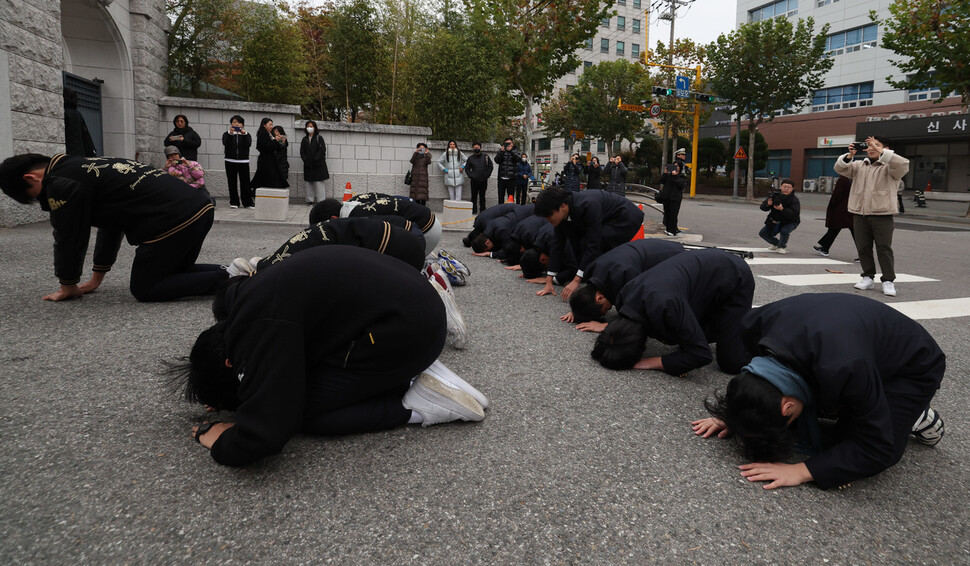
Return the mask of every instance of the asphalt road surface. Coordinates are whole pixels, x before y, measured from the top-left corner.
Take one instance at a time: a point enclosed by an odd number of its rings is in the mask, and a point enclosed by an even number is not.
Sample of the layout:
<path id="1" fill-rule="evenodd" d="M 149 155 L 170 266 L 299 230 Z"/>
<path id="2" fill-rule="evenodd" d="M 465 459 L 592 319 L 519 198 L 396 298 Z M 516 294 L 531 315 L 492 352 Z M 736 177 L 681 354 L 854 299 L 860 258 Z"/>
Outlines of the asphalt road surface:
<path id="1" fill-rule="evenodd" d="M 696 439 L 688 423 L 704 414 L 701 401 L 729 378 L 711 365 L 679 379 L 655 372 L 604 370 L 589 355 L 594 337 L 557 320 L 567 310 L 557 297 L 535 297 L 536 289 L 490 260 L 472 257 L 460 244 L 461 233 L 446 232 L 441 244 L 471 265 L 472 277 L 455 294 L 473 333 L 467 350 L 444 349 L 443 362 L 491 397 L 484 422 L 401 428 L 379 433 L 337 438 L 296 437 L 281 454 L 242 470 L 219 466 L 189 436 L 190 428 L 207 417 L 202 407 L 183 402 L 160 363 L 187 354 L 197 334 L 212 322 L 207 300 L 139 305 L 126 289 L 133 248 L 125 247 L 101 290 L 63 305 L 40 301 L 57 287 L 52 273 L 50 227 L 44 223 L 0 231 L 0 563 L 66 563 L 559 564 L 970 564 L 970 488 L 968 426 L 970 317 L 960 314 L 964 298 L 970 297 L 970 226 L 900 218 L 895 241 L 898 272 L 921 278 L 898 286 L 895 299 L 870 291 L 865 295 L 891 303 L 955 300 L 917 316 L 948 355 L 948 371 L 934 404 L 947 422 L 946 438 L 933 449 L 912 442 L 899 465 L 843 490 L 823 491 L 811 485 L 767 491 L 741 478 L 737 466 L 744 461 L 731 441 Z M 706 243 L 765 249 L 757 234 L 765 215 L 749 204 L 691 201 L 684 204 L 680 224 Z M 850 284 L 792 284 L 765 277 L 858 274 L 847 234 L 833 245 L 832 263 L 754 263 L 756 305 L 804 292 L 854 291 Z M 220 263 L 266 253 L 297 231 L 296 227 L 218 222 L 211 231 L 200 260 Z M 790 242 L 790 260 L 818 259 L 810 247 L 824 231 L 821 212 L 806 210 Z M 755 259 L 782 257 L 759 250 Z"/>

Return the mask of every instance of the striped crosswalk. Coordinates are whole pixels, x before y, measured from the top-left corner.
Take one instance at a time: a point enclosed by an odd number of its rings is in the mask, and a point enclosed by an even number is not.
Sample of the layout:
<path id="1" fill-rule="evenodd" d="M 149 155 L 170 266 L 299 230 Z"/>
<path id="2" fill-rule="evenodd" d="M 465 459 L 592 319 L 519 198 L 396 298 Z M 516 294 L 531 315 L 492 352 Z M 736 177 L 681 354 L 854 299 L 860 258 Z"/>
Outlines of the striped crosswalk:
<path id="1" fill-rule="evenodd" d="M 792 287 L 827 286 L 841 285 L 851 292 L 851 286 L 859 280 L 858 266 L 851 263 L 827 258 L 779 256 L 765 248 L 745 248 L 731 247 L 759 254 L 755 258 L 746 260 L 756 277 Z M 887 298 L 886 303 L 914 320 L 921 320 L 970 317 L 970 297 L 946 299 L 909 301 L 898 301 Z M 773 274 L 758 273 L 759 269 L 783 268 L 788 267 L 811 266 L 825 269 L 825 273 Z M 926 284 L 939 283 L 939 279 L 897 272 L 895 282 L 899 284 Z M 877 284 L 877 293 L 880 274 L 875 277 Z"/>

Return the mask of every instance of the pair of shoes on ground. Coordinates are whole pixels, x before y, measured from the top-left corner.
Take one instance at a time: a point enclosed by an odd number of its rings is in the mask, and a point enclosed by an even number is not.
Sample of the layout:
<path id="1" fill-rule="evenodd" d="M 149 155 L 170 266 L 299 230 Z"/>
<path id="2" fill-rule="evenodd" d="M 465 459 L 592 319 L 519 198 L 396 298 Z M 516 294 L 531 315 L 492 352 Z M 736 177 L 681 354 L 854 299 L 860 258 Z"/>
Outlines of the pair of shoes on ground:
<path id="1" fill-rule="evenodd" d="M 440 250 L 438 254 L 429 256 L 428 261 L 439 265 L 445 273 L 453 286 L 462 286 L 467 285 L 466 276 L 470 275 L 470 269 L 448 252 L 444 250 Z"/>
<path id="2" fill-rule="evenodd" d="M 825 249 L 821 246 L 819 245 L 815 245 L 814 247 L 813 245 L 813 250 L 818 254 L 824 257 L 828 257 L 829 255 L 829 251 Z"/>
<path id="3" fill-rule="evenodd" d="M 775 245 L 770 245 L 768 248 L 769 251 L 774 251 L 778 253 L 783 255 L 788 254 L 788 251 L 786 247 L 782 247 Z"/>
<path id="4" fill-rule="evenodd" d="M 932 446 L 936 445 L 942 438 L 945 432 L 945 426 L 943 421 L 939 414 L 931 407 L 923 411 L 912 428 L 912 433 L 918 442 L 925 445 Z"/>
<path id="5" fill-rule="evenodd" d="M 858 283 L 854 284 L 854 288 L 860 290 L 870 290 L 874 288 L 875 282 L 871 277 L 863 276 Z M 882 281 L 882 291 L 885 296 L 896 296 L 896 290 L 893 281 Z"/>
<path id="6" fill-rule="evenodd" d="M 225 268 L 231 277 L 242 276 L 253 276 L 256 272 L 256 265 L 264 258 L 258 257 L 254 257 L 248 260 L 241 258 L 236 258 Z"/>
<path id="7" fill-rule="evenodd" d="M 447 279 L 438 272 L 433 271 L 429 278 L 429 282 L 437 291 L 446 310 L 447 338 L 449 344 L 456 349 L 464 349 L 467 344 L 468 338 L 468 334 L 465 321 L 457 305 Z"/>
<path id="8" fill-rule="evenodd" d="M 671 237 L 676 237 L 680 233 L 679 231 L 674 233 L 670 232 L 671 231 L 664 230 L 664 234 Z"/>
<path id="9" fill-rule="evenodd" d="M 488 406 L 488 400 L 486 396 L 452 372 L 438 360 L 416 378 L 402 400 L 403 407 L 421 415 L 421 423 L 424 427 L 432 425 L 460 420 L 475 422 L 484 420 L 484 411 Z"/>

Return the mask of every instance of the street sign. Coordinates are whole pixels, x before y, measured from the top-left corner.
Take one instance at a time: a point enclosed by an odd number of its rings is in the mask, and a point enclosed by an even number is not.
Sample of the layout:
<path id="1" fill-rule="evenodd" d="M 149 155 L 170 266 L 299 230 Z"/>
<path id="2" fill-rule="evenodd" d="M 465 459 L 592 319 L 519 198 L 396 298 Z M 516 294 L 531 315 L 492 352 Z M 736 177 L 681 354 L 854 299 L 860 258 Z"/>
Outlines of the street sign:
<path id="1" fill-rule="evenodd" d="M 618 104 L 618 108 L 625 111 L 642 112 L 646 111 L 646 107 L 642 105 L 638 105 L 628 104 L 620 103 L 622 104 Z"/>
<path id="2" fill-rule="evenodd" d="M 686 76 L 682 76 L 678 75 L 676 78 L 676 97 L 681 98 L 690 98 L 690 79 Z"/>
<path id="3" fill-rule="evenodd" d="M 585 139 L 584 131 L 580 130 L 570 130 L 570 137 L 573 139 Z"/>
<path id="4" fill-rule="evenodd" d="M 660 104 L 655 103 L 650 106 L 649 110 L 649 114 L 652 118 L 656 118 L 660 116 L 662 110 Z"/>
<path id="5" fill-rule="evenodd" d="M 734 159 L 739 160 L 744 160 L 748 159 L 748 157 L 743 147 L 739 147 L 737 151 L 734 156 Z"/>

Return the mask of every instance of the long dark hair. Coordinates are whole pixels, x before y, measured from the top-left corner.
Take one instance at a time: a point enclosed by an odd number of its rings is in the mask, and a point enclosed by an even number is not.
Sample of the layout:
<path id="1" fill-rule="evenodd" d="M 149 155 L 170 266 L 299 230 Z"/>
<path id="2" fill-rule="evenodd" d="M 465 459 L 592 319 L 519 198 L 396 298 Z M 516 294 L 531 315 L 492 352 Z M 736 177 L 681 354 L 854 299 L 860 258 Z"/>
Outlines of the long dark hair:
<path id="1" fill-rule="evenodd" d="M 305 133 L 307 127 L 312 125 L 314 129 L 314 134 L 312 135 L 316 135 L 319 131 L 319 129 L 316 122 L 312 120 L 307 120 L 304 126 L 304 131 Z M 306 133 L 307 137 L 311 137 L 310 134 Z"/>
<path id="2" fill-rule="evenodd" d="M 765 379 L 744 371 L 730 380 L 724 394 L 716 393 L 713 399 L 705 399 L 705 407 L 712 416 L 724 422 L 729 430 L 735 437 L 746 458 L 755 462 L 784 460 L 792 454 L 794 445 L 794 437 L 788 426 L 788 419 L 781 412 L 782 395 L 780 390 Z"/>

